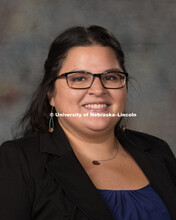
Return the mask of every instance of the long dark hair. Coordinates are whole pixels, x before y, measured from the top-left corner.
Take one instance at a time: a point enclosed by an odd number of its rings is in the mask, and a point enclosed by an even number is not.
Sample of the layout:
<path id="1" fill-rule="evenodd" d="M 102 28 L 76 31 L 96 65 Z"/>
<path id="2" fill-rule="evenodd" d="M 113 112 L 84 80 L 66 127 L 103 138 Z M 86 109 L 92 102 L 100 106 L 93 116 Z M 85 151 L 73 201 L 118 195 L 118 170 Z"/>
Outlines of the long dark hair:
<path id="1" fill-rule="evenodd" d="M 56 38 L 51 44 L 47 59 L 44 65 L 44 75 L 42 80 L 32 98 L 26 111 L 19 122 L 19 126 L 21 127 L 21 131 L 15 137 L 27 135 L 36 131 L 44 132 L 48 130 L 49 115 L 51 110 L 48 97 L 48 93 L 52 93 L 54 89 L 54 79 L 58 74 L 62 66 L 63 61 L 66 57 L 68 52 L 72 47 L 83 46 L 88 46 L 98 44 L 98 45 L 107 46 L 111 47 L 114 51 L 116 55 L 122 69 L 126 72 L 124 62 L 124 54 L 121 48 L 120 44 L 114 36 L 109 31 L 102 27 L 98 26 L 91 26 L 87 28 L 81 26 L 77 26 L 68 29 L 56 37 Z M 127 80 L 128 83 L 128 77 Z"/>

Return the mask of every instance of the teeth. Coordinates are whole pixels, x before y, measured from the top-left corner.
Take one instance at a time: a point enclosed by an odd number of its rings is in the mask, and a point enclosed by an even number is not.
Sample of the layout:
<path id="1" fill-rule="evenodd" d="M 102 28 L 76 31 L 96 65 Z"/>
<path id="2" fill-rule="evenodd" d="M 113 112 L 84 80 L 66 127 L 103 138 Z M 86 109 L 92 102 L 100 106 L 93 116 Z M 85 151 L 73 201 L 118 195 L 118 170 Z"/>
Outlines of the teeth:
<path id="1" fill-rule="evenodd" d="M 104 108 L 108 106 L 107 104 L 88 104 L 83 107 L 87 108 L 96 109 Z"/>

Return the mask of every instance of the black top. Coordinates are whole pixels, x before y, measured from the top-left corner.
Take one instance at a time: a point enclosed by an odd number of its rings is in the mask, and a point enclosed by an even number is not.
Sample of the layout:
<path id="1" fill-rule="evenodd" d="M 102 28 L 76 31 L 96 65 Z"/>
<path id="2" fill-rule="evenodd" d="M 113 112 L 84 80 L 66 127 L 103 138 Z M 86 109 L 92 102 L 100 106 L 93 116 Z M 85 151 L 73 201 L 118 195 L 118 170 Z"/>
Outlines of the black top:
<path id="1" fill-rule="evenodd" d="M 95 220 L 112 220 L 113 218 L 105 202 L 99 193 L 76 157 L 62 129 L 58 123 L 53 133 L 35 133 L 23 138 L 13 141 L 5 142 L 0 148 L 0 219 L 5 220 L 66 220 L 86 220 L 90 219 Z M 121 131 L 117 129 L 115 133 L 122 146 L 131 154 L 143 171 L 158 194 L 162 199 L 168 210 L 173 220 L 176 220 L 176 160 L 167 143 L 155 137 L 142 133 L 130 130 Z"/>

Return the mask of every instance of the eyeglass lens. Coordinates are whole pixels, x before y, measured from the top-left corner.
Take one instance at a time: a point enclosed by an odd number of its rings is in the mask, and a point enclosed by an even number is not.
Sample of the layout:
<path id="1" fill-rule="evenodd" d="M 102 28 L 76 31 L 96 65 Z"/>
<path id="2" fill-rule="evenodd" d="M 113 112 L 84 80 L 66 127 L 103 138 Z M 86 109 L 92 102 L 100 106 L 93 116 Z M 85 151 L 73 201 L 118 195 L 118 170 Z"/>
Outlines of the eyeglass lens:
<path id="1" fill-rule="evenodd" d="M 67 80 L 69 85 L 69 87 L 76 88 L 87 88 L 91 86 L 93 79 L 93 75 L 89 73 L 72 73 L 67 76 Z M 125 75 L 123 74 L 118 73 L 114 72 L 110 73 L 111 72 L 104 74 L 101 75 L 101 81 L 104 87 L 109 88 L 119 88 L 125 85 Z M 96 74 L 95 75 L 96 77 Z"/>

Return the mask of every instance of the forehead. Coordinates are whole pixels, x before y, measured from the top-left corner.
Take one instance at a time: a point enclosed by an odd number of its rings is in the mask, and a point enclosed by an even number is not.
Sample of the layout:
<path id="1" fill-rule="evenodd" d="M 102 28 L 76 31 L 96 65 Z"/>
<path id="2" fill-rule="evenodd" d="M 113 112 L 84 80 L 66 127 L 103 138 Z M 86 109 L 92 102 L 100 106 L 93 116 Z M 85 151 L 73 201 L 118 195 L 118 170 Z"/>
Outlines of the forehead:
<path id="1" fill-rule="evenodd" d="M 65 72 L 75 70 L 83 70 L 97 72 L 95 71 L 100 72 L 105 70 L 106 69 L 111 69 L 116 68 L 121 69 L 120 66 L 119 62 L 114 51 L 111 47 L 106 47 L 99 45 L 95 45 L 91 46 L 84 46 L 74 47 L 69 50 L 66 57 L 63 62 L 62 67 L 60 72 Z"/>

